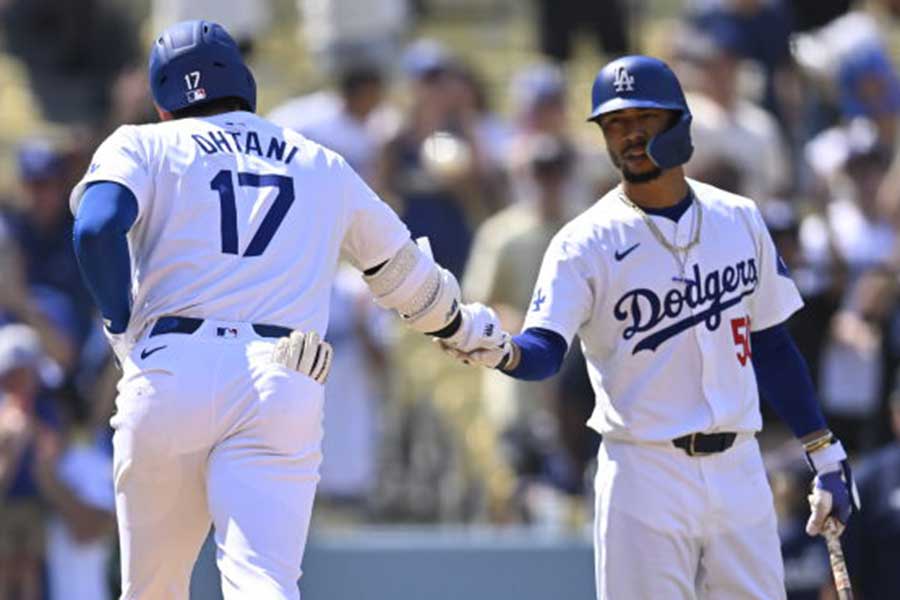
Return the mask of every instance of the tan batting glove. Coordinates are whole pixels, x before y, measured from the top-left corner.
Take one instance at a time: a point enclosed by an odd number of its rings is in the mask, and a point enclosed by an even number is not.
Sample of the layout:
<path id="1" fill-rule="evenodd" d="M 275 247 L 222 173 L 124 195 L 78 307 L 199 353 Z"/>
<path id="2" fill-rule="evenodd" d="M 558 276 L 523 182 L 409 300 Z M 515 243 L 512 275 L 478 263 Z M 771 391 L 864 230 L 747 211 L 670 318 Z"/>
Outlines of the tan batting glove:
<path id="1" fill-rule="evenodd" d="M 333 348 L 329 343 L 321 339 L 316 332 L 293 331 L 289 337 L 280 337 L 273 351 L 273 362 L 294 370 L 308 376 L 318 383 L 324 385 L 332 364 Z"/>

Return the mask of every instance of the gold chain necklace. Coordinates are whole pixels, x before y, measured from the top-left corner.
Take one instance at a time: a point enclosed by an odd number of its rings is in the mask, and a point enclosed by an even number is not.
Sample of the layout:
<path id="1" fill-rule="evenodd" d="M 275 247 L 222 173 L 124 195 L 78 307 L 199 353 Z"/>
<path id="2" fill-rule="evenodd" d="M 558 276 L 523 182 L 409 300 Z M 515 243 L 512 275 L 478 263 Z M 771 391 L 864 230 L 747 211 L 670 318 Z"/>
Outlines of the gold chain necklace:
<path id="1" fill-rule="evenodd" d="M 618 192 L 619 198 L 627 205 L 637 212 L 660 244 L 672 255 L 679 267 L 680 271 L 679 276 L 671 278 L 677 282 L 688 283 L 685 274 L 688 254 L 690 250 L 699 244 L 702 221 L 702 214 L 701 205 L 695 194 L 690 190 L 695 206 L 695 211 L 692 216 L 691 229 L 691 239 L 686 245 L 680 246 L 668 240 L 646 212 L 629 198 L 620 187 Z M 677 221 L 676 223 L 676 236 L 677 232 Z"/>

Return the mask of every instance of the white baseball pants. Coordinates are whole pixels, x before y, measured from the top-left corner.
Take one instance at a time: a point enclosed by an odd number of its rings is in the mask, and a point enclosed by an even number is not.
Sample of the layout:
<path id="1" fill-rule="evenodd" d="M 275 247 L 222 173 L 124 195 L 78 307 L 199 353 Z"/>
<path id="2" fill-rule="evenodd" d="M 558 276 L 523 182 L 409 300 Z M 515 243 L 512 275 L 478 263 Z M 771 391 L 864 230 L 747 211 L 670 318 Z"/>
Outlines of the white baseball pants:
<path id="1" fill-rule="evenodd" d="M 172 333 L 141 338 L 124 364 L 114 416 L 114 478 L 121 549 L 123 600 L 187 600 L 191 571 L 211 523 L 215 526 L 217 557 L 225 599 L 283 600 L 299 599 L 298 582 L 321 458 L 323 387 L 305 376 L 270 362 L 275 339 L 259 337 L 248 324 L 207 321 L 194 334 Z"/>
<path id="2" fill-rule="evenodd" d="M 597 496 L 594 541 L 597 598 L 604 600 L 781 600 L 786 597 L 781 553 L 771 492 L 756 439 L 749 434 L 740 434 L 732 448 L 717 454 L 694 458 L 670 444 L 638 444 L 604 440 L 600 449 L 595 487 Z"/>

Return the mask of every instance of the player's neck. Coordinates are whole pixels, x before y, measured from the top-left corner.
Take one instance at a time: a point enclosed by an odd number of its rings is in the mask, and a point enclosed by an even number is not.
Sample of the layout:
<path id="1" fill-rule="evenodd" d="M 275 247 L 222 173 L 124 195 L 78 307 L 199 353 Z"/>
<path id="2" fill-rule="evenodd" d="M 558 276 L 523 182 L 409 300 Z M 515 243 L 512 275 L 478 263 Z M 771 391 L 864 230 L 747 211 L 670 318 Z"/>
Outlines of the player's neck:
<path id="1" fill-rule="evenodd" d="M 638 183 L 623 181 L 623 190 L 631 201 L 643 208 L 660 209 L 673 206 L 683 199 L 688 194 L 688 186 L 681 166 L 664 171 L 658 178 L 650 182 Z"/>

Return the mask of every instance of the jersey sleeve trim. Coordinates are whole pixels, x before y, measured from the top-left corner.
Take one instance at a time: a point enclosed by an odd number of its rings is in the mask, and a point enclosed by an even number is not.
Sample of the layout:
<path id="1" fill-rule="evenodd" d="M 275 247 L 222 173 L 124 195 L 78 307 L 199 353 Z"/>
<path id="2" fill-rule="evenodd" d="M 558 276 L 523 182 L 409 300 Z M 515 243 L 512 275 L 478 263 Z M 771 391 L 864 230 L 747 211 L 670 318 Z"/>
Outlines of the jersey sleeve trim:
<path id="1" fill-rule="evenodd" d="M 522 327 L 522 331 L 526 331 L 527 329 L 538 328 L 546 329 L 554 332 L 558 334 L 565 340 L 567 348 L 571 347 L 572 341 L 577 331 L 568 332 L 564 326 L 558 323 L 541 317 L 526 317 Z"/>
<path id="2" fill-rule="evenodd" d="M 136 198 L 137 196 L 131 184 L 126 178 L 115 175 L 99 174 L 96 176 L 88 175 L 77 184 L 73 189 L 70 195 L 69 202 L 69 207 L 73 216 L 76 215 L 84 194 L 88 186 L 95 183 L 104 182 L 112 182 L 123 186 L 129 190 Z"/>
<path id="3" fill-rule="evenodd" d="M 751 331 L 755 332 L 770 328 L 785 322 L 795 313 L 801 309 L 804 305 L 803 300 L 797 295 L 791 304 L 786 306 L 780 311 L 771 315 L 768 319 L 763 319 L 756 317 L 752 322 Z"/>

